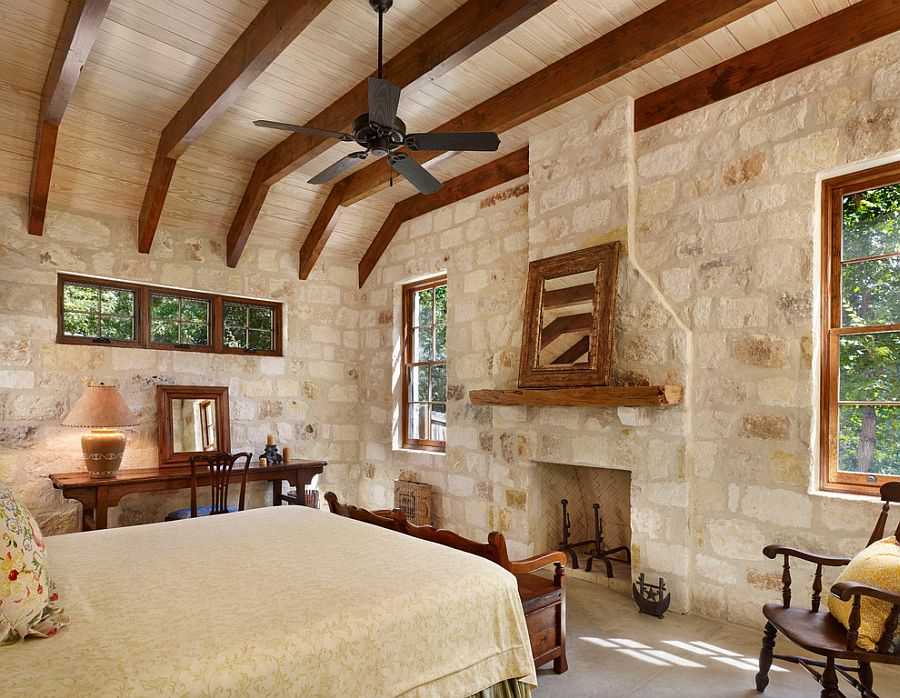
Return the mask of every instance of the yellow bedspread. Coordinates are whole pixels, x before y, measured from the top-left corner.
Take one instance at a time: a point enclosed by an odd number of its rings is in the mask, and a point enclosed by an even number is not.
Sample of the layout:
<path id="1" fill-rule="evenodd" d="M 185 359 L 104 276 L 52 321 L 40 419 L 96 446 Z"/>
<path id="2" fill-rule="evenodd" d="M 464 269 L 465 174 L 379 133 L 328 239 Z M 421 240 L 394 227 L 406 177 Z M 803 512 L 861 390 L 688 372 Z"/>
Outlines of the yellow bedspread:
<path id="1" fill-rule="evenodd" d="M 497 565 L 471 555 L 305 507 L 286 506 L 212 517 L 46 538 L 51 573 L 72 623 L 56 637 L 26 642 L 0 649 L 0 694 L 69 698 L 109 696 L 330 696 L 376 698 L 392 696 L 464 697 L 508 678 L 519 677 L 532 686 L 536 683 L 529 641 L 514 578 Z"/>

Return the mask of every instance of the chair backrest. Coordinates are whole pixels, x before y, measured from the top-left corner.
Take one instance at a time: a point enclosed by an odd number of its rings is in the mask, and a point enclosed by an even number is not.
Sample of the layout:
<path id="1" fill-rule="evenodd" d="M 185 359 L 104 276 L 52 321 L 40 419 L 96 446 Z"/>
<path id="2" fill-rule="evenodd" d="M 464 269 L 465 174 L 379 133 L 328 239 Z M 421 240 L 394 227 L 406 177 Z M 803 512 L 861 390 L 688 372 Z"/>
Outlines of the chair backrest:
<path id="1" fill-rule="evenodd" d="M 231 454 L 221 452 L 209 454 L 190 456 L 191 478 L 191 518 L 197 518 L 197 488 L 198 470 L 206 469 L 209 474 L 211 489 L 211 514 L 228 513 L 228 491 L 235 465 L 239 460 L 243 460 L 243 465 L 238 465 L 238 474 L 240 478 L 240 488 L 238 510 L 243 512 L 245 504 L 245 498 L 248 469 L 252 454 L 246 453 Z"/>
<path id="2" fill-rule="evenodd" d="M 880 515 L 869 541 L 868 545 L 885 538 L 885 530 L 892 502 L 900 505 L 900 482 L 893 481 L 883 484 L 880 489 L 881 498 L 884 502 Z M 900 540 L 900 521 L 893 535 Z"/>
<path id="3" fill-rule="evenodd" d="M 332 513 L 340 516 L 375 525 L 402 533 L 406 524 L 405 516 L 401 510 L 395 510 L 374 512 L 351 505 L 339 503 L 336 494 L 330 491 L 325 493 L 324 497 Z"/>

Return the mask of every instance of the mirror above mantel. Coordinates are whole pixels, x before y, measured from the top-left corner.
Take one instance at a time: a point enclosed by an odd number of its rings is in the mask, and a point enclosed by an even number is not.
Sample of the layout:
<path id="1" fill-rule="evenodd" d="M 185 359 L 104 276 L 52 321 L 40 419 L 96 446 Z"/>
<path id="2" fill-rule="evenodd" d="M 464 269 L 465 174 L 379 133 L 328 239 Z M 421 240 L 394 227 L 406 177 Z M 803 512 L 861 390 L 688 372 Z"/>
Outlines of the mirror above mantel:
<path id="1" fill-rule="evenodd" d="M 196 386 L 157 386 L 157 403 L 159 434 L 159 467 L 188 464 L 190 456 L 213 452 L 230 452 L 230 425 L 228 387 Z"/>

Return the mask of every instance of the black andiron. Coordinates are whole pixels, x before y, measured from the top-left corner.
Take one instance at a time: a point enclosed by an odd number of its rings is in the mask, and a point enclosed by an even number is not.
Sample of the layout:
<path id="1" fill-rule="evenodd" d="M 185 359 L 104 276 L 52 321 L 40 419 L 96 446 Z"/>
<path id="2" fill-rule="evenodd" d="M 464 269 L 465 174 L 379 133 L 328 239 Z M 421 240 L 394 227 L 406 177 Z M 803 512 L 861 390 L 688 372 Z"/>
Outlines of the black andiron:
<path id="1" fill-rule="evenodd" d="M 576 548 L 590 545 L 594 546 L 586 551 L 588 556 L 585 571 L 590 572 L 595 559 L 603 562 L 606 568 L 606 576 L 611 579 L 614 575 L 611 562 L 616 561 L 631 566 L 631 554 L 628 546 L 620 546 L 610 549 L 604 548 L 602 524 L 600 514 L 600 506 L 597 502 L 593 504 L 594 516 L 594 539 L 569 543 L 569 533 L 571 526 L 570 517 L 567 510 L 568 499 L 561 499 L 563 518 L 563 538 L 559 549 L 569 555 L 574 570 L 579 568 L 578 556 Z M 625 558 L 612 557 L 621 552 Z"/>

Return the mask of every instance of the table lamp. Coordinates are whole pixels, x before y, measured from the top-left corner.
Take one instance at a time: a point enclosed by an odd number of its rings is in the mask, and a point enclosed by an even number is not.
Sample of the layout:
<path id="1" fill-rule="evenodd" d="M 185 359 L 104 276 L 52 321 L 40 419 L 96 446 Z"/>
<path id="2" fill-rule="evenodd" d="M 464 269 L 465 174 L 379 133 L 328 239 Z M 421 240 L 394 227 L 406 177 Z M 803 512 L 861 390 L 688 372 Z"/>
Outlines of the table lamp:
<path id="1" fill-rule="evenodd" d="M 88 386 L 63 422 L 65 426 L 91 428 L 90 432 L 82 435 L 81 441 L 85 466 L 92 478 L 113 477 L 119 469 L 126 444 L 126 436 L 115 427 L 135 426 L 138 420 L 125 403 L 117 388 L 102 384 Z"/>

